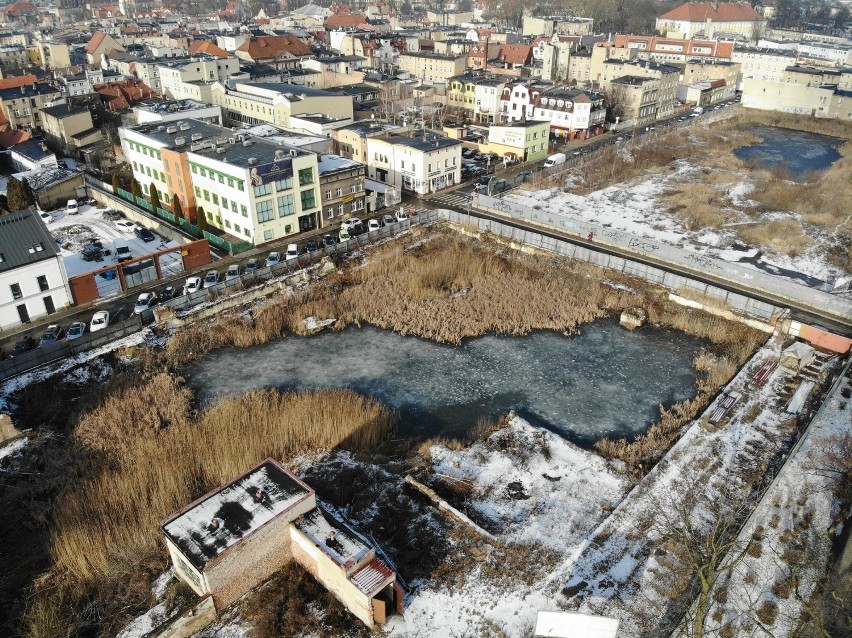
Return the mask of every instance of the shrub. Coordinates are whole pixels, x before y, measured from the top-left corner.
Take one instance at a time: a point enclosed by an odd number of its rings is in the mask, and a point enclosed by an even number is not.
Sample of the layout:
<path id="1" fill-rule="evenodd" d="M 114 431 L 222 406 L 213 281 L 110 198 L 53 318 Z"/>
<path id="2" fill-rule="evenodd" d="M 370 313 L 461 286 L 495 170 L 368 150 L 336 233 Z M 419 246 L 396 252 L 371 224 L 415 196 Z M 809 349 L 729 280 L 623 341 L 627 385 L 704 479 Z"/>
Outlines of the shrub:
<path id="1" fill-rule="evenodd" d="M 768 600 L 764 600 L 757 610 L 757 616 L 761 623 L 765 625 L 773 625 L 778 615 L 778 606 L 774 601 Z"/>

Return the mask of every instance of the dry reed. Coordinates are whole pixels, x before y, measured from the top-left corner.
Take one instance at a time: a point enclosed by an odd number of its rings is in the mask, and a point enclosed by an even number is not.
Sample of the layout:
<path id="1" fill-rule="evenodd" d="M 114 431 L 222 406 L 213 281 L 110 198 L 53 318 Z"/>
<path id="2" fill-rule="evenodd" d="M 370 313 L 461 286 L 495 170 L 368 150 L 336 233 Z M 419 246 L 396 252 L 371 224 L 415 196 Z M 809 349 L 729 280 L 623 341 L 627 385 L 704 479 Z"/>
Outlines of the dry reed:
<path id="1" fill-rule="evenodd" d="M 96 440 L 99 431 L 105 435 L 95 448 L 110 455 L 112 462 L 93 464 L 90 474 L 68 488 L 57 509 L 52 537 L 52 553 L 56 567 L 80 583 L 90 583 L 132 570 L 139 558 L 163 552 L 158 522 L 208 489 L 234 478 L 247 468 L 265 458 L 287 459 L 303 453 L 343 446 L 358 449 L 371 448 L 395 428 L 396 416 L 376 402 L 346 390 L 323 390 L 303 394 L 260 391 L 223 401 L 195 419 L 187 412 L 168 414 L 169 428 L 161 429 L 146 427 L 123 437 L 115 435 L 116 424 L 129 421 L 126 406 L 134 405 L 158 392 L 176 394 L 172 399 L 161 399 L 159 404 L 175 407 L 186 406 L 178 381 L 159 374 L 137 389 L 127 389 L 81 420 L 81 445 Z"/>

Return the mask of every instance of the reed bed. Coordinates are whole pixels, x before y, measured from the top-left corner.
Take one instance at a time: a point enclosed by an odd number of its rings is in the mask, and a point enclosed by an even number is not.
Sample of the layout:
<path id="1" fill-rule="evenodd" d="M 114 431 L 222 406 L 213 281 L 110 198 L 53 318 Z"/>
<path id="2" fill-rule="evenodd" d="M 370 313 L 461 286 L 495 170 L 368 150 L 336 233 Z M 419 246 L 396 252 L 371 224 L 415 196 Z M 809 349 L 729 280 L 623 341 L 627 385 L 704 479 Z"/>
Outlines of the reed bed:
<path id="1" fill-rule="evenodd" d="M 369 450 L 395 429 L 397 416 L 376 402 L 346 390 L 323 390 L 307 393 L 279 393 L 269 389 L 223 401 L 202 414 L 192 416 L 180 380 L 162 373 L 136 388 L 125 389 L 82 418 L 76 440 L 83 449 L 98 453 L 85 477 L 69 486 L 55 513 L 52 537 L 52 554 L 57 571 L 67 574 L 75 582 L 88 585 L 133 571 L 140 557 L 165 554 L 158 527 L 161 520 L 206 491 L 241 474 L 247 468 L 268 457 L 285 460 L 304 453 L 340 447 Z M 128 409 L 149 401 L 157 394 L 163 395 L 145 409 L 157 411 L 161 405 L 171 409 L 163 416 L 169 427 L 139 427 L 121 437 L 116 435 L 117 424 L 128 424 Z"/>

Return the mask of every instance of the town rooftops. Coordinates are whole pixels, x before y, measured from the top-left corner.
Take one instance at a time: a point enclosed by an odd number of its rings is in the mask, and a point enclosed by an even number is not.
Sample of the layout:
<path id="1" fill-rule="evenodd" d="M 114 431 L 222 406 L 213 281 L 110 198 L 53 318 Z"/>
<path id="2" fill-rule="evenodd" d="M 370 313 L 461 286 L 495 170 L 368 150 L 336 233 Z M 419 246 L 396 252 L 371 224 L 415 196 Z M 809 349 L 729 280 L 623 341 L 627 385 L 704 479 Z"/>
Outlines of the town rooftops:
<path id="1" fill-rule="evenodd" d="M 662 15 L 659 19 L 675 21 L 702 22 L 709 20 L 719 22 L 763 21 L 764 17 L 757 13 L 750 5 L 733 2 L 726 2 L 714 3 L 688 3 L 681 5 Z"/>
<path id="2" fill-rule="evenodd" d="M 68 180 L 80 177 L 82 182 L 81 174 L 63 167 L 57 166 L 49 166 L 32 170 L 14 174 L 13 176 L 18 179 L 26 179 L 33 191 L 37 193 L 45 189 L 62 183 Z"/>
<path id="3" fill-rule="evenodd" d="M 273 459 L 268 459 L 238 478 L 213 490 L 162 523 L 162 529 L 167 537 L 196 568 L 202 571 L 208 562 L 311 495 L 314 491 Z M 216 529 L 211 529 L 211 522 L 215 519 L 222 521 Z M 263 500 L 259 502 L 256 496 L 258 489 L 263 492 Z"/>
<path id="4" fill-rule="evenodd" d="M 465 54 L 455 56 L 426 52 L 407 52 L 402 54 L 402 56 L 429 59 L 453 61 L 467 57 Z"/>
<path id="5" fill-rule="evenodd" d="M 9 88 L 0 90 L 0 99 L 7 100 L 12 100 L 24 97 L 34 97 L 38 95 L 56 94 L 60 94 L 60 90 L 46 84 L 32 84 L 34 85 L 22 86 L 15 88 Z"/>
<path id="6" fill-rule="evenodd" d="M 57 253 L 54 240 L 43 222 L 32 207 L 28 210 L 14 213 L 0 217 L 0 273 L 26 265 L 54 257 Z"/>
<path id="7" fill-rule="evenodd" d="M 625 75 L 614 79 L 610 82 L 620 84 L 634 86 L 641 86 L 648 82 L 653 82 L 657 79 L 646 77 L 629 75 Z"/>
<path id="8" fill-rule="evenodd" d="M 37 162 L 55 154 L 51 151 L 42 143 L 32 139 L 28 139 L 13 146 L 10 151 L 32 161 Z"/>
<path id="9" fill-rule="evenodd" d="M 68 104 L 63 104 L 54 106 L 41 108 L 41 112 L 52 117 L 59 119 L 64 119 L 84 113 L 89 111 L 88 107 L 84 106 L 75 107 Z"/>
<path id="10" fill-rule="evenodd" d="M 452 139 L 432 134 L 418 135 L 415 137 L 408 137 L 397 135 L 391 135 L 383 139 L 394 145 L 406 146 L 420 151 L 427 152 L 450 147 L 462 144 L 461 140 Z"/>
<path id="11" fill-rule="evenodd" d="M 318 163 L 318 168 L 320 176 L 333 174 L 339 172 L 362 168 L 364 165 L 357 161 L 334 155 L 320 155 Z"/>
<path id="12" fill-rule="evenodd" d="M 210 104 L 188 99 L 179 100 L 161 101 L 159 100 L 148 103 L 141 103 L 136 106 L 136 110 L 161 114 L 182 112 L 203 109 L 211 108 Z"/>

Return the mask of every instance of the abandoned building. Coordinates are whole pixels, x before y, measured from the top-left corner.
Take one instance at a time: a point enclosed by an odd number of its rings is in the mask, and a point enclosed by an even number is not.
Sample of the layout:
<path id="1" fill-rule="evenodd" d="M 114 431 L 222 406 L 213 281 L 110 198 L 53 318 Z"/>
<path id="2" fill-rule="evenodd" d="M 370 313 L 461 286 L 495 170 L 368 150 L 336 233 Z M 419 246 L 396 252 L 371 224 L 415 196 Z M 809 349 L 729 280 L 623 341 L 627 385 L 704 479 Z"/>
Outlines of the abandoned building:
<path id="1" fill-rule="evenodd" d="M 211 596 L 218 613 L 294 559 L 298 563 L 340 600 L 342 604 L 367 625 L 382 624 L 393 611 L 402 611 L 403 595 L 395 574 L 376 554 L 376 550 L 359 534 L 318 506 L 312 489 L 274 460 L 267 459 L 238 478 L 213 490 L 164 521 L 162 527 L 167 547 L 177 575 L 200 596 Z"/>

